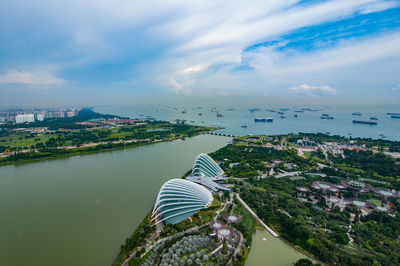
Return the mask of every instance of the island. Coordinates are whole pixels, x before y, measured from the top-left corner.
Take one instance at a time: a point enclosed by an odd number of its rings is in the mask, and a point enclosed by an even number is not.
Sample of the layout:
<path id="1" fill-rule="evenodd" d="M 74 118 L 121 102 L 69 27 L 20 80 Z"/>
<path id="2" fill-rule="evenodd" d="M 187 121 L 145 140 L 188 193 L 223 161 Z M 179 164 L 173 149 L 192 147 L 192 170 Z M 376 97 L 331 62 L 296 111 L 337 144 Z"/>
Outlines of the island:
<path id="1" fill-rule="evenodd" d="M 153 209 L 130 237 L 126 239 L 113 265 L 244 265 L 251 251 L 252 238 L 257 229 L 268 230 L 272 237 L 279 238 L 306 257 L 296 261 L 294 265 L 400 265 L 400 164 L 399 141 L 377 140 L 315 134 L 295 134 L 264 136 L 259 135 L 236 137 L 231 144 L 209 155 L 198 155 L 191 171 L 179 179 L 173 179 L 165 183 L 161 188 Z M 185 209 L 184 203 L 192 196 L 199 202 L 198 208 Z M 181 194 L 176 191 L 184 191 L 184 197 L 177 203 L 167 195 Z M 167 205 L 180 204 L 178 208 L 172 209 Z M 211 193 L 212 197 L 202 191 L 204 187 Z M 166 188 L 170 193 L 162 194 Z"/>

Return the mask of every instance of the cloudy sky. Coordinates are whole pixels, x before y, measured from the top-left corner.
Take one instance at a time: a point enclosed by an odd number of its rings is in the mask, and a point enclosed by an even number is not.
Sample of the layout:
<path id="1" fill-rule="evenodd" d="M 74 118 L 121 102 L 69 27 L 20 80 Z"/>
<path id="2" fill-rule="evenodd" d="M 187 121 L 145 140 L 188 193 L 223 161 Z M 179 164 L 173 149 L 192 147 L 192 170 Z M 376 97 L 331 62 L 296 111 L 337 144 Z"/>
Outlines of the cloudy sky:
<path id="1" fill-rule="evenodd" d="M 340 101 L 347 99 L 383 103 L 400 101 L 400 1 L 386 0 L 311 0 L 307 1 L 285 0 L 254 0 L 248 1 L 204 0 L 148 1 L 126 0 L 0 0 L 0 105 L 37 104 L 113 104 L 133 102 L 138 99 L 158 99 L 178 97 L 244 96 L 253 95 L 266 98 L 329 99 Z"/>

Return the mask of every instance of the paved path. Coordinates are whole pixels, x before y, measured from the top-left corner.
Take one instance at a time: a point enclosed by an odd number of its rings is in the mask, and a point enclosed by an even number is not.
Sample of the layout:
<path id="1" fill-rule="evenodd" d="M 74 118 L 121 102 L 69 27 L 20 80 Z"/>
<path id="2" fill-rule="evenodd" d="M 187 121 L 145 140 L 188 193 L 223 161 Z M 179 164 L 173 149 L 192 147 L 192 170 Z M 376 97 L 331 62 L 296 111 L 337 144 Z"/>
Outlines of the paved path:
<path id="1" fill-rule="evenodd" d="M 239 233 L 239 237 L 240 239 L 237 246 L 236 247 L 236 248 L 229 261 L 228 260 L 228 264 L 229 266 L 232 262 L 232 259 L 240 252 L 244 238 L 243 234 L 238 230 L 236 231 Z"/>
<path id="2" fill-rule="evenodd" d="M 239 195 L 240 194 L 235 193 L 238 199 L 244 206 L 256 219 L 266 230 L 276 238 L 280 236 L 275 232 L 262 221 L 257 215 L 245 202 Z"/>

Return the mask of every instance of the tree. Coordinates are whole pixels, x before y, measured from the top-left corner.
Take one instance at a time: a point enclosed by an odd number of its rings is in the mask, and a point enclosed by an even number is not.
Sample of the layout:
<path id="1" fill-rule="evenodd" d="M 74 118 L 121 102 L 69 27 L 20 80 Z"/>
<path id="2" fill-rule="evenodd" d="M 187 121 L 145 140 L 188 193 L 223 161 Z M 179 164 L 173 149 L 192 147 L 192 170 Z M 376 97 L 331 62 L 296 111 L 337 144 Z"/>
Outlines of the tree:
<path id="1" fill-rule="evenodd" d="M 301 258 L 303 259 L 299 259 L 294 265 L 295 266 L 311 266 L 313 265 L 312 261 L 306 258 Z"/>

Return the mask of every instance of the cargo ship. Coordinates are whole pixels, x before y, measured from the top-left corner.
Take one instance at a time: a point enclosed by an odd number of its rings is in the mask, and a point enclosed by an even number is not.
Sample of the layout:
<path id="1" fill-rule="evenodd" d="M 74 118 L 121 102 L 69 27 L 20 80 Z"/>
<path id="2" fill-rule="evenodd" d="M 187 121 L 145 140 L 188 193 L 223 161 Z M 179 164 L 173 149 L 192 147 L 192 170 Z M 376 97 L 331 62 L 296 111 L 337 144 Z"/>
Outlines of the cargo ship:
<path id="1" fill-rule="evenodd" d="M 328 115 L 330 114 L 324 113 L 323 113 L 320 118 L 322 119 L 326 119 L 330 120 L 335 119 L 331 116 Z"/>
<path id="2" fill-rule="evenodd" d="M 373 121 L 366 121 L 354 120 L 352 121 L 353 123 L 362 124 L 377 125 L 377 122 Z"/>
<path id="3" fill-rule="evenodd" d="M 269 118 L 255 118 L 254 121 L 257 122 L 273 122 L 273 118 L 267 117 Z"/>
<path id="4" fill-rule="evenodd" d="M 391 118 L 400 119 L 400 115 L 391 115 Z"/>

